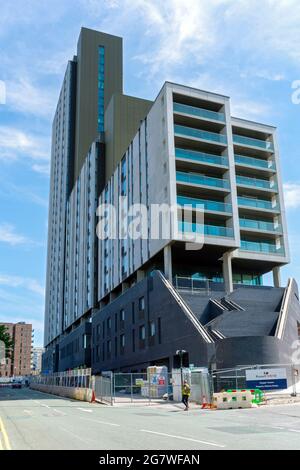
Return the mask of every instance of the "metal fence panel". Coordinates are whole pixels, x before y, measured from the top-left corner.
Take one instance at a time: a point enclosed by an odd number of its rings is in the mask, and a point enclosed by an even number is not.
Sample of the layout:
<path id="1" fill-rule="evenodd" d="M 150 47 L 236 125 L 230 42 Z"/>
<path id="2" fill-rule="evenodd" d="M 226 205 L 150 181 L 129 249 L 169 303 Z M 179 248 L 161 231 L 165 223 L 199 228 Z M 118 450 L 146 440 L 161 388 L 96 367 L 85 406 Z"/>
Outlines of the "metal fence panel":
<path id="1" fill-rule="evenodd" d="M 300 392 L 300 365 L 294 364 L 265 364 L 257 365 L 253 365 L 241 366 L 230 369 L 221 369 L 212 371 L 213 392 L 221 392 L 222 390 L 235 389 L 243 389 L 248 388 L 247 375 L 247 371 L 253 370 L 258 372 L 262 377 L 265 373 L 266 380 L 268 380 L 268 376 L 272 375 L 272 371 L 275 371 L 279 369 L 283 370 L 286 380 L 286 386 L 274 383 L 275 384 L 270 383 L 269 387 L 266 385 L 266 393 L 271 394 L 288 394 L 295 395 Z M 265 389 L 262 384 L 262 389 Z M 261 381 L 263 384 L 263 379 Z"/>
<path id="2" fill-rule="evenodd" d="M 93 386 L 95 393 L 96 399 L 100 401 L 101 402 L 111 405 L 113 404 L 112 383 L 112 377 L 95 376 L 94 378 L 94 382 Z"/>

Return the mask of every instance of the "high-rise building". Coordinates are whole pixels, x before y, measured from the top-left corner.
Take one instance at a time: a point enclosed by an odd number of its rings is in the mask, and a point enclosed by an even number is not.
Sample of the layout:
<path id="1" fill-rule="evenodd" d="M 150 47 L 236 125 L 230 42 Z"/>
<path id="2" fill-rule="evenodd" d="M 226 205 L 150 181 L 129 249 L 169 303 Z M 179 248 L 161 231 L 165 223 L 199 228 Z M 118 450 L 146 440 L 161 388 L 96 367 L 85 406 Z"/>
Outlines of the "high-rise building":
<path id="1" fill-rule="evenodd" d="M 31 366 L 32 372 L 39 373 L 41 372 L 42 368 L 42 356 L 45 350 L 41 347 L 34 347 L 32 350 L 32 357 Z"/>
<path id="2" fill-rule="evenodd" d="M 276 129 L 272 126 L 231 117 L 229 97 L 166 82 L 154 102 L 126 96 L 122 91 L 122 39 L 83 28 L 80 35 L 77 55 L 68 66 L 54 121 L 53 132 L 46 301 L 44 370 L 61 370 L 91 364 L 95 372 L 103 370 L 141 370 L 151 364 L 165 364 L 171 367 L 176 363 L 176 350 L 187 350 L 185 361 L 199 365 L 216 364 L 256 363 L 289 356 L 291 344 L 298 336 L 298 328 L 287 328 L 288 321 L 297 323 L 300 310 L 296 301 L 297 287 L 292 279 L 286 289 L 281 287 L 280 267 L 290 262 Z M 263 275 L 273 272 L 274 287 L 263 287 Z"/>
<path id="3" fill-rule="evenodd" d="M 24 322 L 14 324 L 10 323 L 0 323 L 1 325 L 5 325 L 7 327 L 7 331 L 13 340 L 13 351 L 11 357 L 7 359 L 5 365 L 0 366 L 0 376 L 12 377 L 13 376 L 21 376 L 30 375 L 31 371 L 32 338 L 33 334 L 32 325 Z"/>

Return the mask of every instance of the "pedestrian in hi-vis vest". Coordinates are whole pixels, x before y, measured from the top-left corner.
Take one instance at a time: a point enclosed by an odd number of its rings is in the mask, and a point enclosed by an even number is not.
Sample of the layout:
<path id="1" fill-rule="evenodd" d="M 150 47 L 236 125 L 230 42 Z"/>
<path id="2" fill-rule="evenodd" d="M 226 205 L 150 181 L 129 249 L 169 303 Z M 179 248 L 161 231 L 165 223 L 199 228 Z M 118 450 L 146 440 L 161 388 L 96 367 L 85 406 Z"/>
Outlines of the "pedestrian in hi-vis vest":
<path id="1" fill-rule="evenodd" d="M 185 406 L 185 410 L 183 411 L 188 411 L 189 407 L 189 398 L 191 393 L 191 389 L 189 384 L 188 383 L 185 379 L 182 388 L 182 401 Z"/>

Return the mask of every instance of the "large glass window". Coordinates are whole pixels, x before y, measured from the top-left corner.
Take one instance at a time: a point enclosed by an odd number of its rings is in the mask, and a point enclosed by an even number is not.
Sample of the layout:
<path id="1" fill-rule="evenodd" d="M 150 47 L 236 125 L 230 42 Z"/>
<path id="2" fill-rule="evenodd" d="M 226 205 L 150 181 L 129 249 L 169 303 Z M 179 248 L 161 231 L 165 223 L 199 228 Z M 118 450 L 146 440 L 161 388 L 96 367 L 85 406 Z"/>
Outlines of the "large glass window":
<path id="1" fill-rule="evenodd" d="M 99 50 L 98 73 L 98 131 L 100 132 L 104 132 L 104 84 L 105 62 L 105 50 L 103 46 L 99 46 Z"/>

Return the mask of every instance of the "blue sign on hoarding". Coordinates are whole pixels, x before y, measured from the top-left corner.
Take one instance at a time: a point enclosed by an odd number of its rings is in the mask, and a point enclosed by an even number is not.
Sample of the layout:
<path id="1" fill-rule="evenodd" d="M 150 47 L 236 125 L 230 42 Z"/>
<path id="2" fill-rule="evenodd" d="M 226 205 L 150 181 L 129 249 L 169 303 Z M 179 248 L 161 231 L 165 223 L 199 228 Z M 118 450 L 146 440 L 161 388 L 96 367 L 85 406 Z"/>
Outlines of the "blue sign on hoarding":
<path id="1" fill-rule="evenodd" d="M 252 369 L 250 370 L 246 370 L 246 387 L 253 389 L 257 388 L 261 390 L 269 391 L 276 390 L 282 390 L 287 388 L 287 384 L 286 369 Z"/>

